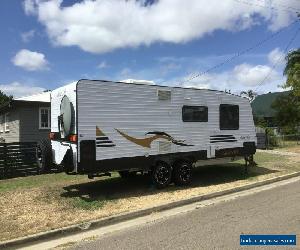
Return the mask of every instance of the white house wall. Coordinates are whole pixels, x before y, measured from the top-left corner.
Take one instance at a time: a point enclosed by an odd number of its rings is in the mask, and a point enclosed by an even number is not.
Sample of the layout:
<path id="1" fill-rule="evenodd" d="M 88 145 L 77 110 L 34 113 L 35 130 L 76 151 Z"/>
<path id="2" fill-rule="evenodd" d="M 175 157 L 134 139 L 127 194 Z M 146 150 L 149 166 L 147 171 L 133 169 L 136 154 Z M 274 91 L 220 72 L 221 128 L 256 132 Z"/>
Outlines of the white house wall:
<path id="1" fill-rule="evenodd" d="M 4 132 L 4 122 L 3 125 L 3 132 L 0 133 L 0 138 L 2 138 L 4 139 L 6 143 L 17 142 L 19 141 L 20 137 L 20 125 L 19 127 L 20 122 L 19 120 L 20 114 L 18 109 L 15 108 L 11 109 L 10 109 L 4 112 L 1 112 L 0 115 L 3 115 L 4 118 L 5 113 L 9 113 L 10 117 L 9 126 L 9 131 Z"/>

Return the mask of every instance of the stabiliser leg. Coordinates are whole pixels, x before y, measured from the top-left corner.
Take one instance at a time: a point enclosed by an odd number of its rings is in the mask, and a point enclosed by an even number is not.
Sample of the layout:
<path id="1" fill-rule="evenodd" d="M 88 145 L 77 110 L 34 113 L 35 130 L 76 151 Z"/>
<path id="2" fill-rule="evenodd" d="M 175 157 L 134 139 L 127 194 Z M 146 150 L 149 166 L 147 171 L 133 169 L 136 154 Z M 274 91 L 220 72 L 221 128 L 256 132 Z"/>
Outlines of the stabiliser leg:
<path id="1" fill-rule="evenodd" d="M 248 155 L 244 157 L 245 161 L 245 174 L 248 174 L 248 169 L 249 165 L 251 167 L 257 166 L 257 164 L 254 160 L 253 155 Z"/>

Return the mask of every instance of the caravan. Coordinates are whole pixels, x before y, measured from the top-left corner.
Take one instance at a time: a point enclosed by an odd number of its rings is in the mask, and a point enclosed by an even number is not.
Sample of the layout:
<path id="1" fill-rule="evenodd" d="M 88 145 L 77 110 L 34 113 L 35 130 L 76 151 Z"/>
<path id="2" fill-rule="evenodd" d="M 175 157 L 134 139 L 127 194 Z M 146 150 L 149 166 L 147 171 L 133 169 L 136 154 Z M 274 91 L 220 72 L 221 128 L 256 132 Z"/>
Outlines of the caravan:
<path id="1" fill-rule="evenodd" d="M 38 157 L 40 166 L 46 170 L 53 164 L 62 165 L 67 174 L 86 174 L 90 177 L 108 175 L 113 171 L 117 171 L 124 177 L 140 172 L 150 173 L 156 186 L 160 188 L 166 187 L 172 180 L 179 185 L 188 184 L 191 180 L 193 166 L 208 164 L 240 157 L 251 159 L 256 150 L 256 137 L 251 108 L 249 101 L 239 96 L 215 90 L 174 87 L 137 83 L 114 82 L 97 80 L 81 80 L 51 91 L 51 127 L 50 140 L 43 140 L 38 145 Z"/>

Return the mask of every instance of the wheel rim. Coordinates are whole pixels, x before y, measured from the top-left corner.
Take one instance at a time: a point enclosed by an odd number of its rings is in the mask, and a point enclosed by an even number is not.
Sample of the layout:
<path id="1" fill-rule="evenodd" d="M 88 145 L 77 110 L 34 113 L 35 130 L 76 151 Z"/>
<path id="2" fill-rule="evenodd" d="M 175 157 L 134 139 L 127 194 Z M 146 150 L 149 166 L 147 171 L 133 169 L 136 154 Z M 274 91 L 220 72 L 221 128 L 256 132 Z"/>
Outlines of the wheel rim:
<path id="1" fill-rule="evenodd" d="M 170 178 L 170 169 L 166 166 L 162 164 L 161 164 L 157 167 L 156 171 L 155 176 L 156 181 L 161 185 L 163 185 L 167 183 L 168 183 L 168 182 Z"/>
<path id="2" fill-rule="evenodd" d="M 183 164 L 179 169 L 179 175 L 181 179 L 181 180 L 185 182 L 189 180 L 191 175 L 191 169 L 189 165 L 187 164 Z"/>

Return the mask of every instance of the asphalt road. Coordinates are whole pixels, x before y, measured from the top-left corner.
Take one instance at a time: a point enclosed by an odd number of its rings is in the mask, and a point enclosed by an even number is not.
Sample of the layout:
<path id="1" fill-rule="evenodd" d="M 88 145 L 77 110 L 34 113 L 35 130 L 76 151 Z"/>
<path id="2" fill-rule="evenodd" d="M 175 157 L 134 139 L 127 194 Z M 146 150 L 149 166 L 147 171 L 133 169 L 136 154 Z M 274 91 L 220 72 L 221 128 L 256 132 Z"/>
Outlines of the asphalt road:
<path id="1" fill-rule="evenodd" d="M 189 212 L 169 217 L 158 221 L 108 234 L 92 241 L 81 242 L 72 248 L 75 249 L 178 249 L 285 249 L 282 247 L 278 248 L 273 246 L 269 247 L 241 247 L 239 244 L 239 238 L 240 234 L 297 234 L 297 247 L 285 247 L 288 249 L 300 249 L 300 181 L 289 184 L 246 196 L 200 208 Z"/>

